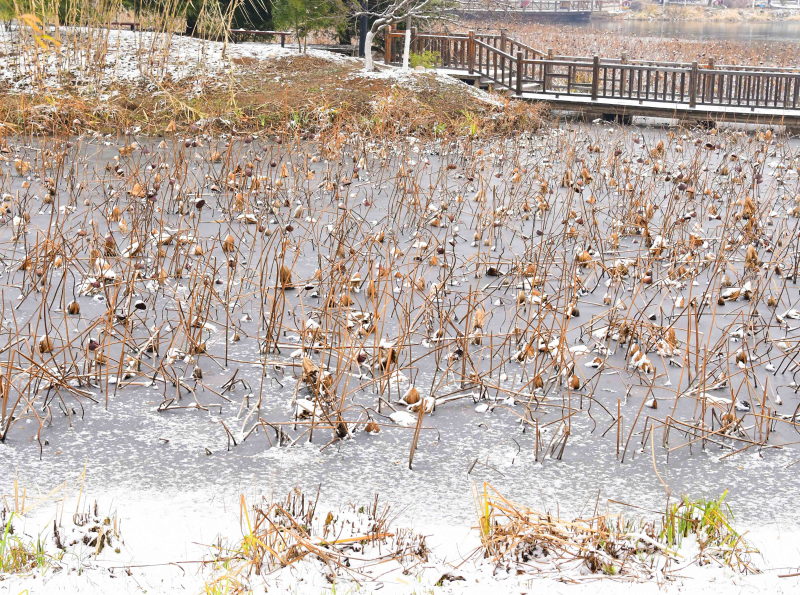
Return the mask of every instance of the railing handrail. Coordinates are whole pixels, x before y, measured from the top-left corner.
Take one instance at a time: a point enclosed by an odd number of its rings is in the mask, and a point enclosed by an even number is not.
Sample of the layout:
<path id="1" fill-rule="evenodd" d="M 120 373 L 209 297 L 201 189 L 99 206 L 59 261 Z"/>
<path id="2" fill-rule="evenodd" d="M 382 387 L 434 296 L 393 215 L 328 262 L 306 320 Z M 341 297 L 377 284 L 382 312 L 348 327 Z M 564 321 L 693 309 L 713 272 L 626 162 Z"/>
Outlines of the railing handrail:
<path id="1" fill-rule="evenodd" d="M 600 67 L 641 71 L 662 72 L 686 72 L 692 70 L 692 64 L 688 63 L 680 66 L 661 66 L 624 63 L 602 59 L 599 63 Z M 765 76 L 775 77 L 782 76 L 796 78 L 800 77 L 800 72 L 771 71 L 759 70 L 729 70 L 723 67 L 707 68 L 699 67 L 699 74 Z M 522 59 L 523 65 L 532 65 L 545 64 L 553 66 L 569 66 L 586 69 L 593 69 L 593 62 L 558 60 L 546 58 L 542 59 Z"/>
<path id="2" fill-rule="evenodd" d="M 495 47 L 489 44 L 484 43 L 479 40 L 475 40 L 475 45 L 483 47 L 496 53 L 501 55 L 501 56 L 511 60 L 517 60 L 514 56 Z"/>
<path id="3" fill-rule="evenodd" d="M 450 39 L 467 40 L 469 35 L 455 34 L 450 34 L 444 35 L 420 33 L 415 34 L 415 38 L 420 39 Z M 404 31 L 392 31 L 388 33 L 391 37 L 400 38 L 405 38 L 406 32 Z"/>
<path id="4" fill-rule="evenodd" d="M 746 65 L 717 65 L 703 64 L 698 66 L 700 70 L 718 73 L 735 73 L 745 72 L 749 74 L 800 74 L 800 67 L 772 67 L 759 65 L 757 70 L 752 70 L 754 66 Z M 608 57 L 601 59 L 601 65 L 630 68 L 674 69 L 691 68 L 693 63 L 685 62 L 665 62 L 653 60 L 629 60 Z M 538 61 L 547 61 L 557 65 L 591 66 L 593 58 L 589 56 L 576 56 L 555 55 L 540 59 L 525 59 L 526 64 Z M 481 40 L 479 37 L 501 39 L 502 35 L 495 35 L 475 34 L 473 43 L 502 54 L 506 58 L 516 60 L 515 56 Z M 467 41 L 470 35 L 462 34 L 452 34 L 416 33 L 415 39 L 443 39 Z M 510 38 L 505 38 L 509 44 L 526 49 L 542 56 L 547 56 L 542 51 Z M 253 33 L 280 35 L 291 35 L 291 32 L 271 31 L 250 31 L 242 29 L 233 29 L 231 33 Z M 405 37 L 405 31 L 392 31 L 386 32 L 390 37 L 399 38 Z"/>
<path id="5" fill-rule="evenodd" d="M 524 44 L 515 40 L 508 39 L 509 43 L 515 46 L 529 50 L 539 55 L 543 56 L 547 55 L 544 52 L 526 44 Z"/>
<path id="6" fill-rule="evenodd" d="M 292 33 L 287 31 L 276 31 L 254 30 L 248 30 L 240 28 L 241 29 L 231 29 L 230 32 L 232 41 L 236 44 L 238 35 L 259 35 L 280 36 L 280 43 L 282 48 L 285 47 L 286 38 L 291 37 Z"/>
<path id="7" fill-rule="evenodd" d="M 240 28 L 238 29 L 231 29 L 230 32 L 233 33 L 253 34 L 276 35 L 292 35 L 292 31 L 278 31 L 256 30 L 249 30 Z"/>
<path id="8" fill-rule="evenodd" d="M 641 71 L 666 72 L 683 72 L 691 69 L 691 65 L 683 67 L 646 66 L 642 65 L 619 63 L 612 63 L 600 61 L 598 66 L 601 67 Z M 588 70 L 593 68 L 593 62 L 553 60 L 545 58 L 546 59 L 535 59 L 523 60 L 524 65 L 530 65 L 545 64 L 553 66 L 571 66 Z M 723 72 L 714 70 L 714 72 Z"/>
<path id="9" fill-rule="evenodd" d="M 692 62 L 667 62 L 655 60 L 635 60 L 607 57 L 602 59 L 605 63 L 615 63 L 623 65 L 640 65 L 660 67 L 662 66 L 671 67 L 682 67 L 691 68 Z M 700 64 L 699 68 L 705 70 L 748 70 L 754 67 L 748 65 Z M 800 74 L 800 67 L 786 66 L 771 67 L 758 65 L 759 71 L 791 72 L 796 71 Z M 587 56 L 579 56 L 553 55 L 552 60 L 569 61 L 583 61 L 591 63 L 593 57 Z"/>

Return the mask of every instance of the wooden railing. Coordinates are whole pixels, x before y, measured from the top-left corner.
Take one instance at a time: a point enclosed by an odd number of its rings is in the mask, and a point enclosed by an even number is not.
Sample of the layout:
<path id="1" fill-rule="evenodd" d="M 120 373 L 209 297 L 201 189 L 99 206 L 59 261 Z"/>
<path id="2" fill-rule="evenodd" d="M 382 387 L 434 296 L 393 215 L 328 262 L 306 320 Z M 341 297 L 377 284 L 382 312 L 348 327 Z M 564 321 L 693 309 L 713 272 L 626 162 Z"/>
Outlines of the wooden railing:
<path id="1" fill-rule="evenodd" d="M 121 22 L 119 21 L 114 21 L 109 24 L 110 28 L 117 28 L 121 29 L 123 28 L 128 29 L 131 31 L 135 31 L 141 28 L 141 23 L 132 21 Z"/>
<path id="2" fill-rule="evenodd" d="M 468 70 L 468 52 L 469 40 L 467 36 L 459 35 L 431 35 L 425 34 L 417 35 L 416 31 L 412 28 L 410 49 L 411 53 L 422 54 L 426 52 L 433 52 L 437 58 L 436 67 Z M 399 33 L 390 31 L 386 35 L 385 57 L 387 64 L 392 62 L 393 57 L 398 64 L 402 63 L 405 39 L 405 32 Z"/>
<path id="3" fill-rule="evenodd" d="M 291 36 L 292 33 L 287 31 L 267 31 L 255 30 L 235 29 L 231 29 L 230 34 L 231 40 L 236 43 L 247 37 L 269 37 L 280 36 L 281 47 L 285 47 L 285 41 L 286 37 Z"/>
<path id="4" fill-rule="evenodd" d="M 501 77 L 498 82 L 505 85 L 504 80 L 514 80 L 507 87 L 522 95 L 524 91 L 548 95 L 589 96 L 592 100 L 613 99 L 626 101 L 688 104 L 689 108 L 701 105 L 707 106 L 758 107 L 800 110 L 800 73 L 791 71 L 702 68 L 695 62 L 688 66 L 668 66 L 625 64 L 617 62 L 607 62 L 596 57 L 592 61 L 528 60 L 514 60 L 520 74 L 510 79 Z"/>
<path id="5" fill-rule="evenodd" d="M 475 34 L 472 30 L 467 34 L 418 34 L 411 29 L 411 53 L 434 52 L 437 67 L 462 71 L 488 80 L 521 96 L 525 93 L 554 96 L 581 97 L 595 101 L 612 99 L 616 101 L 641 103 L 646 102 L 681 104 L 685 107 L 708 106 L 747 108 L 778 108 L 788 110 L 800 110 L 800 69 L 708 64 L 646 61 L 628 61 L 626 57 L 614 58 L 555 56 L 551 49 L 546 53 L 501 35 Z M 386 63 L 402 63 L 405 32 L 390 31 L 386 35 Z"/>
<path id="6" fill-rule="evenodd" d="M 498 50 L 512 57 L 521 52 L 524 59 L 531 60 L 545 56 L 542 52 L 534 48 L 509 38 L 504 35 L 478 34 L 471 32 L 467 35 L 459 34 L 450 35 L 432 34 L 417 34 L 416 29 L 412 27 L 411 32 L 410 52 L 420 54 L 431 51 L 437 58 L 436 66 L 441 68 L 460 69 L 472 71 L 480 64 L 486 65 L 491 51 Z M 405 40 L 405 32 L 390 30 L 386 32 L 384 53 L 386 64 L 401 64 Z M 470 55 L 472 55 L 474 64 L 470 67 Z"/>

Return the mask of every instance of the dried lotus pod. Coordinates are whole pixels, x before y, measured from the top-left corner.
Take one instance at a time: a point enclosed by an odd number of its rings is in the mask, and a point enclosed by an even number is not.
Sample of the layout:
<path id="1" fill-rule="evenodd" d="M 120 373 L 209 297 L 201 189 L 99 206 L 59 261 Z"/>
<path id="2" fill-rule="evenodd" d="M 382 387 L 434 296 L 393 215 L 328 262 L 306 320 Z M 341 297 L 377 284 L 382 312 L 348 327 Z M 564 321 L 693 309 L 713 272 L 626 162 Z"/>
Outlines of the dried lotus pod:
<path id="1" fill-rule="evenodd" d="M 292 275 L 290 270 L 285 264 L 281 264 L 279 275 L 279 281 L 281 286 L 285 289 L 292 288 Z"/>
<path id="2" fill-rule="evenodd" d="M 52 339 L 49 336 L 45 335 L 40 339 L 38 346 L 39 353 L 44 354 L 52 352 L 54 348 L 54 344 Z"/>
<path id="3" fill-rule="evenodd" d="M 741 215 L 743 219 L 747 220 L 754 215 L 756 211 L 756 207 L 753 199 L 749 196 L 747 196 L 744 202 Z"/>
<path id="4" fill-rule="evenodd" d="M 418 403 L 421 398 L 418 389 L 412 386 L 406 392 L 403 399 L 408 405 L 412 405 Z"/>
<path id="5" fill-rule="evenodd" d="M 759 264 L 758 256 L 757 251 L 753 245 L 749 245 L 746 252 L 745 261 L 745 268 L 748 269 L 758 268 Z"/>

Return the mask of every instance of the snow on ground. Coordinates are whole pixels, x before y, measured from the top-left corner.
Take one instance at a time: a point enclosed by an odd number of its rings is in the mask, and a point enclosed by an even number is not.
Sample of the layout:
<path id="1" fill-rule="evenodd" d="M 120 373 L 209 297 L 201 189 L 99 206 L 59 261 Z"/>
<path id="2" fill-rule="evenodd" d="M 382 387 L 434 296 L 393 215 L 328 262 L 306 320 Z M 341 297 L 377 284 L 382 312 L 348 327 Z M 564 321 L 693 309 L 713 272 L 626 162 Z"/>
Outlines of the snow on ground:
<path id="1" fill-rule="evenodd" d="M 193 80 L 198 90 L 205 84 L 224 85 L 239 63 L 250 59 L 263 61 L 299 56 L 297 45 L 287 44 L 285 48 L 276 43 L 249 42 L 233 44 L 151 32 L 136 32 L 125 30 L 107 30 L 81 31 L 87 43 L 81 44 L 68 41 L 67 28 L 62 28 L 58 37 L 64 40 L 60 48 L 47 53 L 29 43 L 28 50 L 21 52 L 16 27 L 0 35 L 0 81 L 16 92 L 26 92 L 37 88 L 37 80 L 43 79 L 48 89 L 57 90 L 68 84 L 80 88 L 83 93 L 97 93 L 116 83 L 143 84 L 157 87 L 160 82 Z M 466 88 L 473 98 L 501 108 L 503 103 L 482 90 L 464 85 L 450 76 L 430 70 L 422 72 L 380 65 L 372 72 L 359 72 L 350 77 L 393 81 L 406 88 L 418 89 L 419 77 L 431 77 L 444 84 Z M 363 66 L 363 60 L 313 48 L 305 51 L 305 55 L 333 62 Z M 94 48 L 107 47 L 101 69 L 97 67 L 97 59 L 103 56 L 97 48 L 90 54 L 77 46 Z"/>
<path id="2" fill-rule="evenodd" d="M 431 69 L 405 69 L 388 65 L 376 65 L 376 70 L 371 72 L 361 71 L 355 73 L 348 78 L 351 80 L 357 78 L 376 80 L 394 81 L 399 85 L 406 88 L 419 89 L 421 77 L 431 77 L 444 85 L 457 86 L 461 91 L 466 90 L 474 98 L 487 104 L 497 107 L 503 107 L 504 103 L 496 97 L 476 87 L 466 84 L 447 74 Z"/>
<path id="3" fill-rule="evenodd" d="M 98 498 L 98 519 L 117 514 L 122 542 L 118 553 L 107 547 L 96 559 L 87 547 L 65 556 L 61 572 L 0 579 L 1 593 L 80 593 L 85 594 L 202 592 L 210 576 L 208 567 L 204 575 L 198 561 L 209 558 L 207 546 L 220 539 L 233 543 L 242 537 L 239 514 L 241 496 L 204 493 L 145 493 L 104 494 Z M 415 532 L 425 535 L 431 554 L 426 562 L 412 567 L 406 574 L 397 563 L 385 562 L 370 568 L 372 579 L 361 583 L 337 583 L 335 593 L 378 591 L 382 594 L 494 593 L 625 594 L 639 595 L 702 592 L 706 595 L 761 593 L 787 594 L 800 592 L 800 577 L 782 578 L 778 575 L 796 573 L 800 551 L 800 527 L 775 525 L 754 528 L 747 536 L 763 553 L 754 561 L 763 574 L 742 576 L 713 566 L 689 566 L 672 573 L 678 578 L 667 582 L 638 582 L 569 570 L 543 577 L 510 574 L 478 556 L 470 556 L 480 546 L 477 532 L 471 527 L 427 524 L 412 527 Z M 269 593 L 315 594 L 332 593 L 325 565 L 308 559 L 269 575 L 265 586 Z M 33 536 L 51 537 L 54 518 L 60 518 L 66 527 L 78 504 L 74 495 L 64 501 L 48 500 L 17 523 L 17 531 Z M 81 502 L 92 504 L 96 496 L 89 491 Z M 361 552 L 366 559 L 379 553 L 375 548 Z M 321 503 L 317 509 L 319 518 L 324 518 L 327 510 Z M 401 518 L 392 529 L 404 526 L 408 519 Z M 255 592 L 264 592 L 261 580 Z M 448 573 L 453 580 L 441 582 Z"/>
<path id="4" fill-rule="evenodd" d="M 9 83 L 13 89 L 23 91 L 34 86 L 36 74 L 43 68 L 46 75 L 47 87 L 61 88 L 70 75 L 75 77 L 71 84 L 79 83 L 83 80 L 97 83 L 102 87 L 117 82 L 153 82 L 165 80 L 177 81 L 193 78 L 215 79 L 228 74 L 235 65 L 235 59 L 249 58 L 267 60 L 298 55 L 297 47 L 282 47 L 278 44 L 256 43 L 229 44 L 161 33 L 108 30 L 80 31 L 85 40 L 84 44 L 67 41 L 67 30 L 62 27 L 60 37 L 64 41 L 59 49 L 49 52 L 34 49 L 20 53 L 16 28 L 0 36 L 0 80 Z M 335 62 L 349 59 L 331 52 L 308 49 L 307 55 Z M 96 48 L 89 56 L 77 47 L 82 45 L 92 47 L 107 46 L 102 69 L 98 73 L 96 58 L 103 57 L 102 52 Z"/>

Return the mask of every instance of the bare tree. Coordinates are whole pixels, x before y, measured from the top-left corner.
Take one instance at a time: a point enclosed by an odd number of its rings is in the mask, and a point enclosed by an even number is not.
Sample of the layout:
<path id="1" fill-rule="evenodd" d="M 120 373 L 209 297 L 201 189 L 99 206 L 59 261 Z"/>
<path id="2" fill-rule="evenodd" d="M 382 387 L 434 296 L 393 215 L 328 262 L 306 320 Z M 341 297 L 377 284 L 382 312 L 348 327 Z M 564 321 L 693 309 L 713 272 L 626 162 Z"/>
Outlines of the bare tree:
<path id="1" fill-rule="evenodd" d="M 446 3 L 441 0 L 396 0 L 388 5 L 385 9 L 379 12 L 370 11 L 357 13 L 359 16 L 365 14 L 375 19 L 366 35 L 365 44 L 366 48 L 365 55 L 365 71 L 374 71 L 374 65 L 371 53 L 371 47 L 374 37 L 382 30 L 389 26 L 403 21 L 416 20 L 428 20 L 442 18 Z"/>

